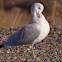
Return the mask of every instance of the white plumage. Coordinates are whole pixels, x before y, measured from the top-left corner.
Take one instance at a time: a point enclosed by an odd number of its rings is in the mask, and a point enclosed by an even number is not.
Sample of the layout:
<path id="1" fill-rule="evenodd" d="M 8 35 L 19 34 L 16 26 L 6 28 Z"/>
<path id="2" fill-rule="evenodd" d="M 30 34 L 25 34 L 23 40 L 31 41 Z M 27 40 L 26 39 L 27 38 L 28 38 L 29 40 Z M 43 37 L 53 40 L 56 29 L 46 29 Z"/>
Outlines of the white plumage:
<path id="1" fill-rule="evenodd" d="M 0 49 L 1 47 L 14 46 L 19 45 L 32 44 L 32 49 L 34 58 L 35 58 L 33 46 L 34 44 L 40 42 L 41 41 L 48 35 L 50 28 L 49 24 L 45 18 L 42 13 L 44 9 L 44 6 L 40 3 L 34 3 L 31 8 L 32 21 L 28 24 L 22 28 L 17 32 L 13 34 L 13 35 L 9 37 L 5 43 L 5 44 L 0 45 Z"/>
<path id="2" fill-rule="evenodd" d="M 40 42 L 42 40 L 48 35 L 50 28 L 49 24 L 45 18 L 42 13 L 44 9 L 44 6 L 40 3 L 34 3 L 31 8 L 32 21 L 28 24 L 22 28 L 21 27 L 20 31 L 17 32 L 8 38 L 4 45 L 5 47 L 9 46 L 22 45 L 29 44 L 33 44 L 34 45 L 36 43 Z"/>

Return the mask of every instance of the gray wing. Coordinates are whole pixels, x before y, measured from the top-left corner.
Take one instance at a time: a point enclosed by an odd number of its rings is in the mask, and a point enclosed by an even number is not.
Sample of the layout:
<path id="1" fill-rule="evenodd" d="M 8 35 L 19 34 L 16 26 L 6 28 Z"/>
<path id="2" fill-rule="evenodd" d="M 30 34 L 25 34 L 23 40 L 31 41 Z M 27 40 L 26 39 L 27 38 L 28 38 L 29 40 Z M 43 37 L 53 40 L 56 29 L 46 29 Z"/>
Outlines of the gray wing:
<path id="1" fill-rule="evenodd" d="M 18 45 L 23 45 L 32 43 L 39 35 L 40 33 L 39 29 L 38 31 L 36 26 L 38 25 L 34 24 L 29 24 L 24 27 L 19 31 L 14 34 L 8 38 L 5 44 L 5 46 L 9 46 Z"/>

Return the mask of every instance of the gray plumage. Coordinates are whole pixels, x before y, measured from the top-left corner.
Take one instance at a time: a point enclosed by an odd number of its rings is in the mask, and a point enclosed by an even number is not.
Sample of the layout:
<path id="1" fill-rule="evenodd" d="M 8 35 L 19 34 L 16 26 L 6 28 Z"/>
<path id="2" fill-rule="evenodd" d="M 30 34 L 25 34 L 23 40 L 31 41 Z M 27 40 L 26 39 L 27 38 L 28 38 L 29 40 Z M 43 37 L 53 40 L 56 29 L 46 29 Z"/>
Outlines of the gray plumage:
<path id="1" fill-rule="evenodd" d="M 20 29 L 21 30 L 15 33 L 7 39 L 7 40 L 4 45 L 0 45 L 1 47 L 4 46 L 5 47 L 10 46 L 21 45 L 30 44 L 34 45 L 36 43 L 40 42 L 42 40 L 48 35 L 50 28 L 49 24 L 45 18 L 42 13 L 44 9 L 44 6 L 40 3 L 34 3 L 31 8 L 32 21 L 28 24 L 22 28 Z"/>
<path id="2" fill-rule="evenodd" d="M 8 41 L 6 41 L 4 46 L 6 47 L 9 46 L 22 45 L 29 44 L 33 42 L 39 35 L 40 34 L 39 29 L 38 31 L 36 27 L 35 29 L 36 25 L 35 23 L 33 24 L 29 24 L 24 27 L 19 31 L 15 33 L 6 40 Z"/>

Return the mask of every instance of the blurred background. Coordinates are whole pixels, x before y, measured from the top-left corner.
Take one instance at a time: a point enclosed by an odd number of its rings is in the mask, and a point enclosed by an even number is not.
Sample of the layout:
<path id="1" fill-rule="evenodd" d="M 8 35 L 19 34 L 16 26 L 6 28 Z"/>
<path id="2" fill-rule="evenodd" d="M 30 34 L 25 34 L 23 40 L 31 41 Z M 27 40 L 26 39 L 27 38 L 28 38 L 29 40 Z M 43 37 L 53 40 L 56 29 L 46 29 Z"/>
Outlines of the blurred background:
<path id="1" fill-rule="evenodd" d="M 43 12 L 43 14 L 49 23 L 51 27 L 50 33 L 49 34 L 41 43 L 37 44 L 34 45 L 34 48 L 36 57 L 37 58 L 33 59 L 32 50 L 28 45 L 24 46 L 14 46 L 6 48 L 0 48 L 0 62 L 62 62 L 62 0 L 0 0 L 0 44 L 6 43 L 5 42 L 9 36 L 10 36 L 14 33 L 20 30 L 20 28 L 29 23 L 32 19 L 30 9 L 33 3 L 38 2 L 42 3 L 43 4 L 45 8 Z"/>
<path id="2" fill-rule="evenodd" d="M 62 0 L 29 0 L 31 1 L 27 0 L 0 0 L 0 27 L 22 27 L 28 23 L 32 20 L 30 10 L 31 7 L 34 2 L 38 2 L 42 3 L 45 7 L 44 12 L 43 13 L 47 20 L 50 24 L 52 26 L 62 27 Z"/>

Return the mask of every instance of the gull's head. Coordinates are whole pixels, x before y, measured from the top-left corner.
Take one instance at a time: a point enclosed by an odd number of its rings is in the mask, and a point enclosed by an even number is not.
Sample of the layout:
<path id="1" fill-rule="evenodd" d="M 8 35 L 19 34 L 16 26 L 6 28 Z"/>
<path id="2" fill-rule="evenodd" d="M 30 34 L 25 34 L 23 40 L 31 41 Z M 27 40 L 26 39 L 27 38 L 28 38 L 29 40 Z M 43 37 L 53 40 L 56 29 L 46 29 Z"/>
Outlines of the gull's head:
<path id="1" fill-rule="evenodd" d="M 31 12 L 32 16 L 38 15 L 37 16 L 39 17 L 42 12 L 43 12 L 44 8 L 43 4 L 39 3 L 34 3 L 31 8 Z"/>

